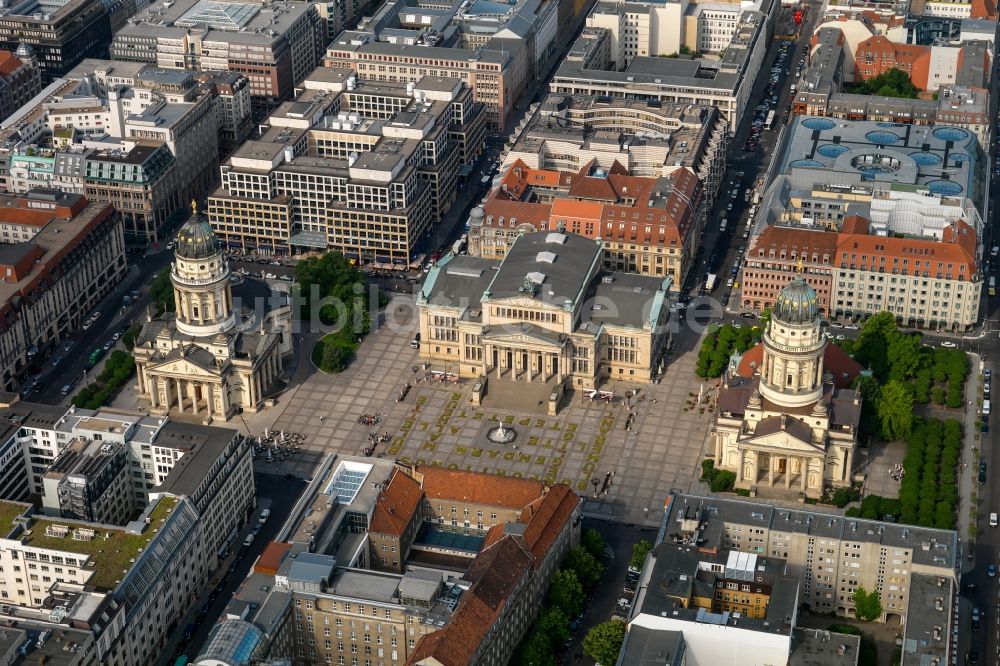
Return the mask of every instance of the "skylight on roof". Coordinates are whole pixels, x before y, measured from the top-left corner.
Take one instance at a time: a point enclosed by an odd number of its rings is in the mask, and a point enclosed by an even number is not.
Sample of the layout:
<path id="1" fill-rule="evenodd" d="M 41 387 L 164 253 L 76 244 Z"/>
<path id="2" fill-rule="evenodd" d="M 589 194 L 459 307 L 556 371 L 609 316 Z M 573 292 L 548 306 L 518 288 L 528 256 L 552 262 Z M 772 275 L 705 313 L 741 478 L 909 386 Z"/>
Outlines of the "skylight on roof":
<path id="1" fill-rule="evenodd" d="M 555 263 L 557 256 L 555 253 L 547 251 L 543 251 L 536 254 L 536 262 Z"/>
<path id="2" fill-rule="evenodd" d="M 239 31 L 247 26 L 260 10 L 259 5 L 230 2 L 219 2 L 211 0 L 201 0 L 174 22 L 175 26 L 189 27 L 204 24 L 215 30 Z"/>
<path id="3" fill-rule="evenodd" d="M 548 244 L 552 243 L 559 244 L 564 244 L 567 238 L 565 234 L 557 232 L 553 232 L 547 234 L 545 242 Z"/>
<path id="4" fill-rule="evenodd" d="M 331 480 L 326 490 L 328 494 L 335 495 L 339 503 L 347 505 L 353 502 L 373 466 L 367 464 L 344 461 L 340 463 Z"/>

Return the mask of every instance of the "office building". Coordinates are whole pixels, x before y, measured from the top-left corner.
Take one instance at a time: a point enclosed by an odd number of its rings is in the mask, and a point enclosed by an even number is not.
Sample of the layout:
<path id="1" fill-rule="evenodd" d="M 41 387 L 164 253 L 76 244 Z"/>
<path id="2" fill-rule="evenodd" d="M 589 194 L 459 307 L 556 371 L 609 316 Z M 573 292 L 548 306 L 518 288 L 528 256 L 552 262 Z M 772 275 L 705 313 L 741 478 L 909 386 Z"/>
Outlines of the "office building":
<path id="1" fill-rule="evenodd" d="M 164 414 L 173 411 L 198 415 L 208 423 L 215 419 L 226 421 L 241 411 L 256 411 L 264 406 L 265 396 L 274 387 L 283 368 L 283 358 L 292 351 L 290 305 L 263 298 L 261 303 L 248 303 L 249 315 L 234 303 L 230 270 L 223 251 L 206 220 L 195 211 L 178 233 L 174 261 L 171 267 L 171 281 L 174 290 L 175 312 L 156 319 L 148 318 L 137 337 L 133 352 L 136 362 L 139 394 L 149 400 L 151 411 Z"/>
<path id="2" fill-rule="evenodd" d="M 567 384 L 578 389 L 593 389 L 605 380 L 650 382 L 658 375 L 667 341 L 668 300 L 671 278 L 656 278 L 603 270 L 604 243 L 557 230 L 524 233 L 515 240 L 502 261 L 450 255 L 433 266 L 417 298 L 421 338 L 420 357 L 446 366 L 460 376 L 484 378 L 493 381 L 521 381 L 546 386 L 559 396 Z"/>
<path id="3" fill-rule="evenodd" d="M 860 393 L 846 388 L 862 368 L 835 345 L 830 345 L 822 331 L 816 292 L 799 276 L 779 292 L 761 343 L 742 355 L 737 367 L 730 370 L 720 391 L 711 443 L 716 468 L 736 472 L 736 487 L 749 490 L 751 495 L 775 496 L 783 494 L 819 499 L 827 487 L 852 487 L 861 407 Z"/>
<path id="4" fill-rule="evenodd" d="M 428 75 L 460 79 L 472 90 L 475 101 L 483 105 L 490 129 L 500 132 L 510 131 L 511 112 L 530 81 L 546 71 L 559 50 L 556 38 L 560 21 L 572 22 L 576 4 L 563 0 L 520 0 L 506 4 L 471 3 L 454 0 L 444 5 L 425 5 L 414 0 L 390 0 L 354 30 L 343 31 L 327 48 L 324 63 L 327 67 L 353 69 L 362 80 L 407 84 Z"/>
<path id="5" fill-rule="evenodd" d="M 957 532 L 851 518 L 825 513 L 776 507 L 745 500 L 672 493 L 667 499 L 659 540 L 643 567 L 629 624 L 630 632 L 638 627 L 659 633 L 657 640 L 679 642 L 670 632 L 681 633 L 685 663 L 694 666 L 730 663 L 856 664 L 858 644 L 846 637 L 797 628 L 798 608 L 845 617 L 854 616 L 854 592 L 860 587 L 879 593 L 883 609 L 881 621 L 898 622 L 902 629 L 902 666 L 945 662 L 955 647 L 951 630 L 953 606 L 956 602 L 958 537 Z M 753 600 L 760 596 L 745 592 L 743 585 L 757 586 L 757 572 L 776 568 L 789 584 L 773 586 L 763 620 L 728 608 L 733 596 Z M 738 580 L 747 567 L 753 561 L 753 580 Z M 723 590 L 711 587 L 721 579 L 726 579 Z"/>
<path id="6" fill-rule="evenodd" d="M 208 90 L 213 94 L 213 102 L 216 109 L 217 124 L 219 135 L 219 146 L 222 151 L 232 150 L 246 140 L 252 129 L 251 102 L 249 79 L 238 72 L 227 72 L 198 73 L 196 76 L 199 86 Z"/>
<path id="7" fill-rule="evenodd" d="M 978 42 L 955 45 L 937 45 L 927 46 L 894 42 L 882 35 L 873 35 L 859 44 L 854 57 L 855 67 L 854 78 L 856 82 L 869 80 L 896 69 L 905 73 L 915 87 L 923 91 L 936 91 L 943 85 L 958 85 L 977 88 L 988 88 L 992 55 L 987 43 Z"/>
<path id="8" fill-rule="evenodd" d="M 121 219 L 110 206 L 87 201 L 83 196 L 36 188 L 22 196 L 0 195 L 0 269 L 5 277 L 0 284 L 0 311 L 3 323 L 0 329 L 0 388 L 12 391 L 45 350 L 59 345 L 64 337 L 76 330 L 86 315 L 123 277 L 127 269 Z"/>
<path id="9" fill-rule="evenodd" d="M 110 45 L 111 59 L 151 64 L 163 69 L 183 69 L 201 71 L 227 71 L 242 74 L 249 80 L 251 97 L 256 112 L 262 113 L 293 95 L 294 87 L 319 64 L 326 38 L 326 28 L 315 4 L 293 0 L 271 0 L 255 3 L 230 0 L 175 0 L 152 3 L 133 17 L 115 35 Z"/>
<path id="10" fill-rule="evenodd" d="M 779 289 L 797 270 L 816 291 L 821 310 L 828 316 L 848 319 L 863 318 L 881 312 L 891 312 L 900 325 L 959 332 L 970 329 L 977 322 L 983 279 L 979 267 L 976 230 L 959 217 L 942 230 L 941 238 L 913 236 L 897 233 L 887 234 L 864 216 L 849 216 L 838 231 L 780 225 L 769 225 L 754 241 L 747 253 L 742 274 L 741 301 L 743 309 L 757 311 L 773 306 Z"/>
<path id="11" fill-rule="evenodd" d="M 0 123 L 41 91 L 41 72 L 37 59 L 29 46 L 18 47 L 18 53 L 0 50 Z"/>
<path id="12" fill-rule="evenodd" d="M 203 197 L 218 180 L 218 95 L 200 88 L 193 74 L 131 63 L 88 60 L 10 117 L 0 128 L 0 163 L 6 164 L 1 174 L 9 191 L 22 192 L 33 187 L 53 187 L 85 194 L 90 200 L 110 203 L 120 212 L 128 242 L 149 243 L 156 242 L 167 219 L 193 198 Z M 248 109 L 240 123 L 249 122 Z"/>
<path id="13" fill-rule="evenodd" d="M 48 84 L 63 76 L 85 58 L 105 56 L 112 37 L 109 14 L 103 0 L 58 0 L 43 3 L 36 0 L 6 4 L 0 10 L 0 49 L 15 51 L 23 46 L 31 49 L 37 58 L 43 83 Z"/>
<path id="14" fill-rule="evenodd" d="M 579 543 L 581 501 L 568 486 L 419 466 L 411 468 L 374 458 L 330 457 L 321 462 L 317 474 L 274 542 L 269 543 L 213 630 L 196 664 L 235 664 L 246 653 L 259 660 L 306 660 L 316 663 L 348 663 L 355 658 L 383 664 L 461 664 L 506 663 L 539 608 L 550 577 L 569 548 Z"/>
<path id="15" fill-rule="evenodd" d="M 747 110 L 751 89 L 762 64 L 766 45 L 773 36 L 773 17 L 777 12 L 771 0 L 762 0 L 749 7 L 732 4 L 701 5 L 685 2 L 659 4 L 598 2 L 588 18 L 586 27 L 558 68 L 550 86 L 552 93 L 579 94 L 715 106 L 719 109 L 732 133 Z M 681 55 L 681 51 L 692 51 L 694 56 Z M 711 53 L 711 57 L 702 57 L 700 52 Z"/>
<path id="16" fill-rule="evenodd" d="M 468 171 L 483 147 L 486 124 L 481 105 L 474 103 L 470 89 L 455 78 L 425 77 L 413 84 L 361 82 L 353 71 L 317 69 L 303 84 L 304 88 L 294 101 L 283 103 L 270 116 L 261 136 L 243 144 L 222 166 L 222 185 L 208 200 L 208 218 L 224 246 L 262 255 L 287 255 L 331 249 L 365 262 L 380 262 L 407 265 L 414 261 L 427 236 L 456 199 L 461 170 Z"/>
<path id="17" fill-rule="evenodd" d="M 603 242 L 605 269 L 662 278 L 669 277 L 674 285 L 682 284 L 695 256 L 706 209 L 701 182 L 689 168 L 681 167 L 658 178 L 633 176 L 617 161 L 607 168 L 599 167 L 594 159 L 577 172 L 531 169 L 520 161 L 514 162 L 480 207 L 470 214 L 468 238 L 469 254 L 489 259 L 503 259 L 520 234 L 549 230 L 560 230 Z"/>
<path id="18" fill-rule="evenodd" d="M 507 154 L 504 170 L 517 159 L 532 169 L 576 171 L 592 160 L 607 171 L 616 162 L 626 168 L 631 175 L 654 178 L 664 177 L 683 167 L 691 170 L 699 177 L 708 204 L 714 201 L 724 174 L 729 140 L 726 120 L 714 106 L 580 95 L 549 94 L 545 96 Z"/>
<path id="19" fill-rule="evenodd" d="M 102 445 L 116 452 L 165 448 L 181 452 L 142 510 L 136 509 L 122 526 L 61 516 L 37 516 L 30 505 L 3 501 L 0 506 L 3 605 L 0 617 L 20 624 L 43 620 L 50 635 L 38 637 L 34 649 L 43 649 L 47 638 L 66 635 L 70 628 L 84 632 L 64 648 L 79 662 L 140 666 L 162 653 L 168 632 L 185 613 L 203 586 L 255 504 L 250 448 L 240 434 L 230 430 L 170 422 L 141 415 L 104 410 L 89 415 L 69 410 L 61 427 L 92 435 L 82 454 L 104 455 L 90 449 L 97 430 L 111 436 Z M 132 461 L 109 477 L 127 485 L 135 476 Z M 74 472 L 98 472 L 91 464 L 73 465 Z M 102 502 L 103 508 L 130 503 L 128 497 L 118 497 L 116 502 Z M 63 453 L 81 453 L 72 442 Z M 77 504 L 76 499 L 67 499 L 67 506 Z"/>

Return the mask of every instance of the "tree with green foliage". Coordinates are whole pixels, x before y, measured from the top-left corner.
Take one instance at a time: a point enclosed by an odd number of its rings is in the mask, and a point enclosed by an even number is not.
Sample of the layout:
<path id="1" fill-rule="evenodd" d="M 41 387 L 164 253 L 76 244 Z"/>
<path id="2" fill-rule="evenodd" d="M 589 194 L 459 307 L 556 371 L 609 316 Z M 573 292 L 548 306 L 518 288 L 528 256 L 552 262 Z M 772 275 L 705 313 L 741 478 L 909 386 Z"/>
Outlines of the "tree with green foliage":
<path id="1" fill-rule="evenodd" d="M 581 544 L 594 558 L 598 559 L 603 556 L 606 545 L 605 541 L 598 531 L 592 528 L 584 529 L 581 535 Z"/>
<path id="2" fill-rule="evenodd" d="M 882 387 L 877 406 L 878 420 L 881 425 L 883 438 L 887 440 L 894 440 L 905 439 L 910 435 L 913 419 L 913 398 L 905 385 L 897 380 L 891 380 Z"/>
<path id="3" fill-rule="evenodd" d="M 590 552 L 581 545 L 576 545 L 568 551 L 563 566 L 573 571 L 585 590 L 592 590 L 604 572 L 604 568 Z"/>
<path id="4" fill-rule="evenodd" d="M 338 373 L 343 370 L 353 354 L 343 347 L 334 339 L 327 342 L 323 345 L 321 359 L 319 363 L 320 370 L 330 373 Z"/>
<path id="5" fill-rule="evenodd" d="M 629 566 L 637 570 L 641 569 L 645 560 L 646 556 L 652 548 L 652 543 L 645 539 L 641 539 L 633 548 L 632 555 L 629 562 Z"/>
<path id="6" fill-rule="evenodd" d="M 522 640 L 511 659 L 511 663 L 520 666 L 550 666 L 556 662 L 551 642 L 546 635 L 534 629 Z"/>
<path id="7" fill-rule="evenodd" d="M 155 316 L 159 316 L 167 312 L 171 312 L 175 309 L 173 285 L 170 280 L 170 269 L 168 266 L 158 273 L 151 283 L 149 291 L 150 300 L 154 304 L 156 309 Z"/>
<path id="8" fill-rule="evenodd" d="M 881 617 L 883 610 L 879 592 L 876 589 L 871 592 L 867 592 L 863 586 L 859 586 L 854 593 L 853 598 L 855 606 L 855 613 L 858 619 L 871 622 L 877 620 Z"/>
<path id="9" fill-rule="evenodd" d="M 903 71 L 897 68 L 892 68 L 877 76 L 856 83 L 853 90 L 856 94 L 887 97 L 915 99 L 921 91 L 912 82 L 908 75 Z"/>
<path id="10" fill-rule="evenodd" d="M 582 586 L 574 570 L 561 569 L 553 573 L 549 586 L 547 597 L 547 604 L 560 609 L 568 617 L 577 617 L 582 610 L 586 597 Z"/>
<path id="11" fill-rule="evenodd" d="M 613 619 L 595 626 L 588 631 L 583 640 L 583 651 L 590 657 L 603 666 L 610 666 L 616 663 L 623 643 L 626 631 L 625 623 L 616 619 Z"/>
<path id="12" fill-rule="evenodd" d="M 539 615 L 534 626 L 536 631 L 547 637 L 550 643 L 554 647 L 560 645 L 571 638 L 572 634 L 569 617 L 559 607 L 547 607 L 542 610 Z"/>
<path id="13" fill-rule="evenodd" d="M 862 402 L 862 410 L 860 424 L 860 430 L 866 435 L 872 435 L 881 431 L 878 420 L 877 407 L 881 393 L 881 388 L 878 382 L 872 375 L 860 375 L 853 381 L 853 388 L 859 392 Z"/>
<path id="14" fill-rule="evenodd" d="M 729 470 L 723 470 L 715 470 L 715 474 L 710 485 L 712 492 L 718 493 L 731 491 L 735 486 L 736 477 L 735 473 Z"/>
<path id="15" fill-rule="evenodd" d="M 123 345 L 130 351 L 134 348 L 137 337 L 141 331 L 141 325 L 136 323 L 131 325 L 122 336 Z"/>

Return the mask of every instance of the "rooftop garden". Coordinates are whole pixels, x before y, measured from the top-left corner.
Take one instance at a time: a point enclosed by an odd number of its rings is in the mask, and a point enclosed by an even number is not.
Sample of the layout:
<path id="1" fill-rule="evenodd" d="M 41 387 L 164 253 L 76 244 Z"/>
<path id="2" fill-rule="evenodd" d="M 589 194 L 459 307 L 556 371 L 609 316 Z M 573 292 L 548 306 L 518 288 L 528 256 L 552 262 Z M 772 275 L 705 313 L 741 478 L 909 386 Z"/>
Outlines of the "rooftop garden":
<path id="1" fill-rule="evenodd" d="M 0 535 L 6 537 L 11 530 L 14 519 L 22 514 L 29 506 L 28 504 L 10 502 L 4 501 L 0 501 Z"/>
<path id="2" fill-rule="evenodd" d="M 25 544 L 38 548 L 43 548 L 89 556 L 93 566 L 86 567 L 94 572 L 88 583 L 99 589 L 114 589 L 116 580 L 121 580 L 137 558 L 141 549 L 145 549 L 155 536 L 160 526 L 160 519 L 165 518 L 168 511 L 177 505 L 179 499 L 171 497 L 162 497 L 149 516 L 150 526 L 141 534 L 130 534 L 120 528 L 94 527 L 95 536 L 89 540 L 75 539 L 71 533 L 61 537 L 47 534 L 47 527 L 54 525 L 68 526 L 72 529 L 87 526 L 78 522 L 69 523 L 58 519 L 44 518 L 34 520 L 31 526 L 31 534 L 25 538 Z"/>

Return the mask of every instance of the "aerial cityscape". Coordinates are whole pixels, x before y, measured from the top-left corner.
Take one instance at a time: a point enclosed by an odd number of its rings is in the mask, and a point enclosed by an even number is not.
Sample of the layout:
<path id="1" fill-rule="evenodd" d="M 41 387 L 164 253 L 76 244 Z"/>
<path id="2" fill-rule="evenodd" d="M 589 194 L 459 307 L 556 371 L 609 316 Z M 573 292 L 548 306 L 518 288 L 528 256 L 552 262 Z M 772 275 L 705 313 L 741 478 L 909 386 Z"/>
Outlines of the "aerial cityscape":
<path id="1" fill-rule="evenodd" d="M 1000 458 L 993 460 L 991 375 L 1000 356 L 1000 152 L 997 0 L 16 0 L 0 0 L 0 660 L 2 666 L 1000 666 Z"/>

